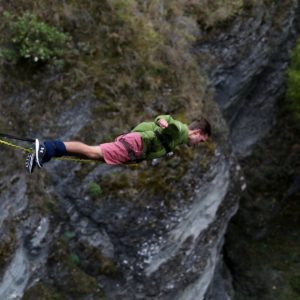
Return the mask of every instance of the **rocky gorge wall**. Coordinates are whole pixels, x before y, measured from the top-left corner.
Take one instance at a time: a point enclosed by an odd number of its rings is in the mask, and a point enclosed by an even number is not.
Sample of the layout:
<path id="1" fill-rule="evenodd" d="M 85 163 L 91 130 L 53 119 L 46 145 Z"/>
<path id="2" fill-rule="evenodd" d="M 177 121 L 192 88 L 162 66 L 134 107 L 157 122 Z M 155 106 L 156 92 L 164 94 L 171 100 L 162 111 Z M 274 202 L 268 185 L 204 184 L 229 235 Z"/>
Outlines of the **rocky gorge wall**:
<path id="1" fill-rule="evenodd" d="M 184 161 L 179 158 L 164 162 L 155 168 L 145 164 L 136 169 L 129 167 L 112 168 L 108 166 L 95 163 L 87 167 L 77 164 L 57 161 L 45 166 L 44 172 L 37 172 L 31 177 L 20 170 L 14 178 L 11 174 L 16 170 L 8 170 L 2 176 L 2 187 L 1 198 L 4 212 L 9 212 L 2 215 L 2 237 L 9 249 L 2 248 L 3 257 L 8 261 L 4 265 L 0 294 L 2 299 L 31 299 L 36 296 L 63 299 L 131 299 L 193 299 L 197 297 L 203 298 L 212 278 L 223 243 L 223 237 L 229 220 L 236 211 L 239 192 L 232 192 L 241 187 L 239 169 L 229 151 L 221 146 L 211 150 L 202 149 L 183 173 L 181 178 L 174 177 L 169 183 L 170 191 L 151 190 L 147 187 L 154 183 L 150 180 L 156 175 L 155 182 L 159 180 L 161 169 L 177 168 L 176 175 Z M 93 195 L 88 188 L 91 182 L 101 182 L 103 193 Z M 71 132 L 61 133 L 67 138 L 77 129 L 74 123 Z M 72 112 L 68 110 L 60 115 L 58 119 Z M 13 166 L 12 161 L 8 158 L 7 168 Z M 15 162 L 18 154 L 11 152 Z M 41 196 L 41 202 L 37 202 L 36 195 Z M 203 166 L 203 159 L 209 163 Z"/>
<path id="2" fill-rule="evenodd" d="M 215 98 L 230 128 L 233 150 L 241 157 L 249 155 L 255 144 L 270 131 L 275 122 L 275 116 L 278 99 L 283 95 L 285 88 L 286 73 L 290 51 L 295 42 L 295 31 L 298 2 L 294 1 L 273 2 L 271 6 L 261 5 L 255 6 L 234 20 L 225 30 L 221 29 L 213 38 L 203 42 L 196 48 L 200 55 L 205 55 L 209 56 L 208 63 L 200 65 L 208 72 L 211 79 L 211 84 L 215 91 Z"/>
<path id="3" fill-rule="evenodd" d="M 295 126 L 291 112 L 286 111 L 285 97 L 287 70 L 291 50 L 294 46 L 299 28 L 299 3 L 295 1 L 274 2 L 271 9 L 261 6 L 254 7 L 251 17 L 242 16 L 229 25 L 229 31 L 222 30 L 206 43 L 199 44 L 200 53 L 211 56 L 209 63 L 203 65 L 210 75 L 212 85 L 215 91 L 216 99 L 230 127 L 231 143 L 244 172 L 247 188 L 240 201 L 240 208 L 230 224 L 224 254 L 225 265 L 220 264 L 207 299 L 227 299 L 221 291 L 231 290 L 231 299 L 298 299 L 299 274 L 297 270 L 299 255 L 297 248 L 298 243 L 295 239 L 299 209 L 296 192 L 298 168 L 297 140 L 298 130 Z"/>

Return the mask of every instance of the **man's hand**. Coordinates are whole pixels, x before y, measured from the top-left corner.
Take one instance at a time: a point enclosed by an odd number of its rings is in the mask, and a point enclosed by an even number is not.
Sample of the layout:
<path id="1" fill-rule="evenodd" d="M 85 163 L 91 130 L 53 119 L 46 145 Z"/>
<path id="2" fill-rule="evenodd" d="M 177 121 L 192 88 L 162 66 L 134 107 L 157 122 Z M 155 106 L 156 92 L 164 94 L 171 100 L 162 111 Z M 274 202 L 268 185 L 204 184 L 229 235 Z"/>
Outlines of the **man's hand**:
<path id="1" fill-rule="evenodd" d="M 162 128 L 167 128 L 168 126 L 168 122 L 167 121 L 163 119 L 159 119 L 157 122 L 158 126 Z"/>

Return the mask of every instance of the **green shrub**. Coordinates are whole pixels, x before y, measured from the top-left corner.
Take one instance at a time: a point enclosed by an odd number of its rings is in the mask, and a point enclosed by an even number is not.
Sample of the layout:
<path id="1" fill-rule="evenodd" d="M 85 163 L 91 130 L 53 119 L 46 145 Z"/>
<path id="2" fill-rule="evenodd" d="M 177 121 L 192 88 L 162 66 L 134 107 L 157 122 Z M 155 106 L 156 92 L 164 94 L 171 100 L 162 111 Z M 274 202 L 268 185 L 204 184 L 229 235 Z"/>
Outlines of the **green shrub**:
<path id="1" fill-rule="evenodd" d="M 0 57 L 6 60 L 15 62 L 21 59 L 26 59 L 32 62 L 44 61 L 44 62 L 54 58 L 62 56 L 67 43 L 70 39 L 69 35 L 60 31 L 53 27 L 39 20 L 35 15 L 28 13 L 18 17 L 15 17 L 5 11 L 4 18 L 8 28 L 8 35 L 3 42 L 5 46 L 0 48 Z"/>
<path id="2" fill-rule="evenodd" d="M 88 193 L 92 198 L 96 198 L 100 196 L 102 194 L 102 190 L 99 184 L 95 183 L 96 182 L 91 182 L 88 187 Z"/>
<path id="3" fill-rule="evenodd" d="M 289 107 L 293 112 L 297 120 L 300 121 L 300 41 L 299 41 L 294 49 L 292 54 L 290 66 L 288 70 L 287 94 L 287 102 Z"/>
<path id="4" fill-rule="evenodd" d="M 73 253 L 69 255 L 68 260 L 71 265 L 75 266 L 79 264 L 80 262 L 80 258 L 75 254 Z"/>

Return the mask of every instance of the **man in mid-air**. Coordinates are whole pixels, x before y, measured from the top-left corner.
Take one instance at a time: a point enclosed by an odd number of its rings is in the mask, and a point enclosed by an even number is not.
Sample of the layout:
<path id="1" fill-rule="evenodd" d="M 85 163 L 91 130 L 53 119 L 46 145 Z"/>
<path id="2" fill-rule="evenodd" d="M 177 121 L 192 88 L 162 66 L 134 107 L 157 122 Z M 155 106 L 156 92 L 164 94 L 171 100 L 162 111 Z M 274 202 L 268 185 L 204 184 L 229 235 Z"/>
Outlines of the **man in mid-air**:
<path id="1" fill-rule="evenodd" d="M 25 165 L 28 172 L 32 173 L 36 165 L 40 168 L 54 157 L 59 157 L 69 155 L 73 155 L 88 158 L 94 160 L 101 160 L 110 165 L 115 165 L 154 159 L 166 155 L 170 155 L 175 148 L 179 145 L 186 144 L 191 146 L 207 141 L 211 134 L 211 127 L 209 123 L 205 118 L 201 117 L 195 120 L 189 125 L 173 119 L 170 115 L 161 115 L 155 118 L 154 122 L 142 122 L 134 128 L 128 133 L 117 137 L 114 142 L 102 143 L 100 145 L 90 146 L 78 141 L 47 140 L 41 143 L 37 138 L 35 141 L 35 151 L 27 156 Z"/>

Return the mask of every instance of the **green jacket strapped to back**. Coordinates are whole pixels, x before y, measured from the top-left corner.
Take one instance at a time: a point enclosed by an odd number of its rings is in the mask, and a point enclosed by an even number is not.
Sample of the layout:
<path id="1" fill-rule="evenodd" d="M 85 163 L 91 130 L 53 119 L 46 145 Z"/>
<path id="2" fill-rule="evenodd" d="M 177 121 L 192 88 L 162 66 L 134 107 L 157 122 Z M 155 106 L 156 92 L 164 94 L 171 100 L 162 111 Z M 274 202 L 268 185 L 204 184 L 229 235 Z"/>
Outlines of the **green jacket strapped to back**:
<path id="1" fill-rule="evenodd" d="M 188 143 L 188 126 L 179 121 L 175 120 L 169 115 L 161 115 L 156 117 L 154 122 L 143 122 L 136 126 L 131 132 L 139 132 L 142 138 L 143 148 L 143 159 L 152 159 L 164 156 L 166 154 L 166 150 L 156 136 L 155 131 L 157 131 L 162 134 L 164 139 L 168 144 L 172 151 L 179 145 Z M 169 124 L 167 128 L 163 129 L 156 124 L 159 119 L 165 119 Z"/>

